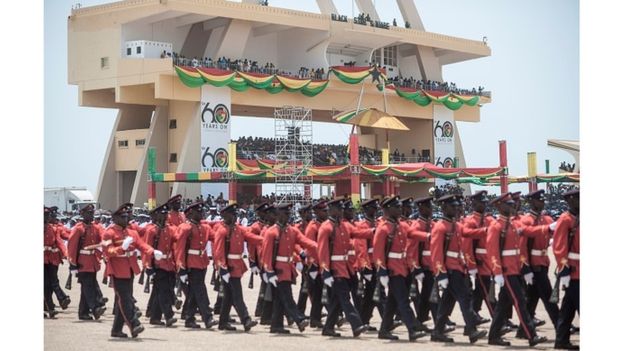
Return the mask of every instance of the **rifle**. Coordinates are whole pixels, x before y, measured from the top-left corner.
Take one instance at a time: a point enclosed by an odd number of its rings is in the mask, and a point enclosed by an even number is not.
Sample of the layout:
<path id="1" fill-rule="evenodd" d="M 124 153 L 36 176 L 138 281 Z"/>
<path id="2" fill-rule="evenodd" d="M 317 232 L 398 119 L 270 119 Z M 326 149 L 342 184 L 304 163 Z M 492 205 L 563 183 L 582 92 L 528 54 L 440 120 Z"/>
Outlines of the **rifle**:
<path id="1" fill-rule="evenodd" d="M 141 272 L 140 275 L 138 282 L 138 284 L 142 285 L 144 284 L 145 272 L 145 268 L 143 267 Z"/>
<path id="2" fill-rule="evenodd" d="M 549 300 L 550 303 L 557 304 L 559 303 L 560 295 L 560 275 L 557 274 L 555 285 L 553 289 L 550 297 Z M 578 216 L 576 216 L 575 226 L 571 227 L 568 233 L 568 251 L 569 253 L 571 247 L 574 235 L 574 232 L 578 226 Z"/>
<path id="3" fill-rule="evenodd" d="M 279 223 L 278 225 L 280 229 L 278 233 L 278 235 L 275 239 L 273 244 L 272 261 L 272 265 L 274 270 L 276 274 L 278 273 L 276 268 L 275 265 L 277 255 L 279 248 L 279 244 L 282 231 L 282 227 Z M 264 296 L 264 301 L 268 302 L 273 301 L 272 292 L 272 285 L 269 281 L 268 283 L 267 281 Z"/>
<path id="4" fill-rule="evenodd" d="M 84 241 L 84 237 L 86 234 L 86 227 L 84 232 L 80 235 L 78 244 L 76 252 L 76 266 L 79 266 L 78 260 L 79 258 L 81 247 Z M 72 276 L 71 269 L 65 285 L 65 289 L 70 290 L 72 289 Z"/>
<path id="5" fill-rule="evenodd" d="M 328 237 L 329 243 L 329 254 L 330 260 L 329 264 L 330 266 L 329 268 L 331 273 L 331 257 L 333 253 L 334 243 L 334 238 L 336 230 L 335 222 L 334 224 L 332 221 L 332 232 L 329 238 Z M 328 287 L 323 281 L 322 296 L 322 305 L 328 305 L 329 303 L 329 294 Z"/>
<path id="6" fill-rule="evenodd" d="M 176 297 L 180 297 L 182 296 L 181 281 L 179 275 L 176 278 L 175 288 L 176 290 Z"/>
<path id="7" fill-rule="evenodd" d="M 388 255 L 391 249 L 396 232 L 397 224 L 396 222 L 393 222 L 393 225 L 391 234 L 387 236 L 384 251 L 387 265 Z M 377 275 L 376 283 L 373 295 L 373 302 L 379 303 L 381 299 L 381 290 L 382 288 L 379 275 Z"/>
<path id="8" fill-rule="evenodd" d="M 254 287 L 254 274 L 253 271 L 250 275 L 249 284 L 248 282 L 248 287 L 249 289 L 253 289 Z"/>

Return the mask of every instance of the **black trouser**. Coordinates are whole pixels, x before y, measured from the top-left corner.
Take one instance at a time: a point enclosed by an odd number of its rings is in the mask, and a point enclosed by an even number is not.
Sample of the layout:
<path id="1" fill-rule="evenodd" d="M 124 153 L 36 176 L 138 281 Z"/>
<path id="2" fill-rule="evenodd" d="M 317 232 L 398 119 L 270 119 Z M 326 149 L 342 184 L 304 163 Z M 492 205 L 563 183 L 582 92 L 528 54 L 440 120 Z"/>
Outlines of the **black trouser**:
<path id="1" fill-rule="evenodd" d="M 210 308 L 210 303 L 205 284 L 205 280 L 207 269 L 199 269 L 191 268 L 188 272 L 189 294 L 191 299 L 186 298 L 189 302 L 187 313 L 188 313 L 187 320 L 193 320 L 194 310 L 198 308 L 203 321 L 206 323 L 211 319 L 212 315 Z"/>
<path id="2" fill-rule="evenodd" d="M 384 311 L 384 307 L 386 303 L 386 296 L 384 290 L 380 289 L 380 302 L 374 302 L 373 299 L 374 292 L 376 285 L 376 272 L 373 271 L 372 277 L 370 281 L 365 280 L 364 292 L 364 296 L 361 300 L 359 305 L 356 305 L 361 318 L 364 324 L 369 324 L 372 317 L 374 308 L 377 307 L 380 317 L 384 318 L 383 317 Z"/>
<path id="3" fill-rule="evenodd" d="M 250 319 L 248 311 L 243 299 L 243 296 L 241 282 L 241 278 L 230 277 L 229 283 L 221 282 L 224 286 L 224 297 L 223 295 L 219 319 L 219 327 L 225 327 L 229 322 L 229 318 L 232 305 L 233 305 L 240 319 L 241 323 L 246 323 L 248 319 Z"/>
<path id="4" fill-rule="evenodd" d="M 271 324 L 271 329 L 280 329 L 284 328 L 283 321 L 285 314 L 292 319 L 298 324 L 302 322 L 306 317 L 298 310 L 292 295 L 291 281 L 282 281 L 277 283 L 277 288 L 271 285 L 272 291 L 273 302 Z"/>
<path id="5" fill-rule="evenodd" d="M 322 308 L 323 308 L 322 301 L 322 295 L 323 283 L 319 273 L 315 279 L 308 279 L 309 285 L 308 289 L 311 303 L 310 318 L 310 322 L 321 322 Z"/>
<path id="6" fill-rule="evenodd" d="M 470 289 L 466 279 L 468 279 L 466 274 L 456 270 L 448 270 L 448 286 L 443 293 L 438 308 L 437 315 L 435 321 L 435 332 L 439 334 L 443 334 L 447 322 L 456 301 L 458 302 L 465 322 L 465 330 L 471 332 L 476 329 L 477 317 L 472 307 L 472 299 Z"/>
<path id="7" fill-rule="evenodd" d="M 363 298 L 364 297 L 358 296 L 358 288 L 359 282 L 358 275 L 359 274 L 355 273 L 350 277 L 349 281 L 349 286 L 353 302 L 353 307 L 361 305 Z M 359 310 L 358 313 L 359 315 Z"/>
<path id="8" fill-rule="evenodd" d="M 556 344 L 565 344 L 570 342 L 570 329 L 576 312 L 580 313 L 580 290 L 579 292 L 580 283 L 579 279 L 570 280 L 570 285 L 565 290 L 565 295 L 562 302 L 556 327 Z"/>
<path id="9" fill-rule="evenodd" d="M 438 304 L 433 304 L 429 302 L 429 297 L 431 293 L 433 286 L 435 280 L 430 270 L 425 269 L 424 271 L 425 277 L 424 275 L 421 291 L 420 298 L 418 302 L 418 306 L 416 311 L 417 317 L 420 322 L 424 322 L 428 319 L 429 312 L 431 312 L 431 316 L 434 322 L 436 321 L 438 306 Z"/>
<path id="10" fill-rule="evenodd" d="M 274 313 L 274 304 L 277 298 L 277 293 L 275 287 L 269 284 L 265 288 L 265 294 L 264 292 L 265 297 L 262 302 L 261 322 L 270 322 Z M 266 300 L 267 293 L 271 295 L 271 300 Z"/>
<path id="11" fill-rule="evenodd" d="M 307 274 L 307 269 L 302 270 L 301 278 L 300 291 L 298 296 L 297 307 L 299 311 L 305 315 L 305 311 L 307 306 L 307 302 L 309 294 L 309 285 L 306 281 L 310 278 Z M 303 292 L 304 288 L 304 284 L 308 292 Z"/>
<path id="12" fill-rule="evenodd" d="M 488 295 L 490 287 L 490 284 L 493 284 L 492 280 L 490 275 L 483 275 L 477 274 L 475 284 L 476 286 L 473 294 L 472 305 L 475 312 L 478 313 L 481 309 L 484 301 L 491 317 L 493 318 L 496 305 L 495 301 L 493 302 L 488 300 Z"/>
<path id="13" fill-rule="evenodd" d="M 260 317 L 262 316 L 262 312 L 264 301 L 264 295 L 266 292 L 266 284 L 262 279 L 260 287 L 254 315 L 256 317 Z"/>
<path id="14" fill-rule="evenodd" d="M 353 330 L 363 325 L 360 316 L 350 300 L 351 286 L 351 279 L 343 278 L 335 278 L 331 291 L 332 292 L 329 304 L 329 311 L 323 330 L 328 331 L 334 330 L 336 324 L 338 320 L 341 311 L 345 313 L 345 315 Z"/>
<path id="15" fill-rule="evenodd" d="M 96 307 L 100 306 L 100 301 L 98 301 L 97 281 L 96 272 L 79 272 L 77 275 L 78 279 L 77 280 L 81 287 L 81 292 L 79 305 L 78 310 L 78 316 L 85 316 L 93 312 Z"/>
<path id="16" fill-rule="evenodd" d="M 196 303 L 192 301 L 194 300 L 194 296 L 190 292 L 188 279 L 186 283 L 180 283 L 180 288 L 184 296 L 184 301 L 182 306 L 181 315 L 182 319 L 188 319 L 193 318 L 196 311 Z M 191 309 L 192 305 L 194 307 Z"/>
<path id="17" fill-rule="evenodd" d="M 110 277 L 113 281 L 113 286 L 115 294 L 114 311 L 113 309 L 114 319 L 112 327 L 112 332 L 115 333 L 121 332 L 124 324 L 132 331 L 133 328 L 140 325 L 140 321 L 135 317 L 135 307 L 132 292 L 133 278 L 125 279 Z"/>
<path id="18" fill-rule="evenodd" d="M 166 320 L 173 317 L 174 313 L 172 307 L 175 301 L 173 300 L 176 276 L 175 278 L 175 272 L 171 272 L 156 268 L 153 277 L 153 283 L 152 292 L 148 306 L 150 310 L 150 320 L 161 320 L 163 313 Z"/>
<path id="19" fill-rule="evenodd" d="M 528 338 L 533 338 L 535 335 L 535 328 L 531 317 L 528 312 L 526 297 L 522 285 L 523 277 L 520 275 L 503 276 L 505 282 L 503 287 L 500 291 L 493 319 L 490 328 L 489 335 L 489 339 L 492 340 L 499 338 L 501 329 L 509 317 L 508 311 L 511 305 L 515 309 L 520 321 L 520 327 Z"/>
<path id="20" fill-rule="evenodd" d="M 527 290 L 528 310 L 531 317 L 535 317 L 535 313 L 538 302 L 541 299 L 552 323 L 556 327 L 559 314 L 559 309 L 557 305 L 549 302 L 550 296 L 552 292 L 551 284 L 548 278 L 548 267 L 542 266 L 533 266 L 532 269 L 534 274 L 533 283 L 532 285 L 528 285 Z"/>
<path id="21" fill-rule="evenodd" d="M 388 294 L 387 301 L 382 319 L 381 327 L 379 332 L 389 332 L 393 324 L 394 317 L 398 310 L 401 320 L 407 328 L 408 332 L 412 332 L 419 323 L 416 319 L 413 311 L 410 306 L 408 291 L 407 278 L 399 275 L 389 277 Z"/>
<path id="22" fill-rule="evenodd" d="M 97 273 L 95 279 L 95 289 L 97 298 L 97 302 L 99 306 L 105 306 L 104 297 L 97 279 Z"/>
<path id="23" fill-rule="evenodd" d="M 44 264 L 44 308 L 47 310 L 54 310 L 55 306 L 52 299 L 52 294 L 55 294 L 59 302 L 67 298 L 67 296 L 60 286 L 58 278 L 58 265 L 48 264 Z"/>

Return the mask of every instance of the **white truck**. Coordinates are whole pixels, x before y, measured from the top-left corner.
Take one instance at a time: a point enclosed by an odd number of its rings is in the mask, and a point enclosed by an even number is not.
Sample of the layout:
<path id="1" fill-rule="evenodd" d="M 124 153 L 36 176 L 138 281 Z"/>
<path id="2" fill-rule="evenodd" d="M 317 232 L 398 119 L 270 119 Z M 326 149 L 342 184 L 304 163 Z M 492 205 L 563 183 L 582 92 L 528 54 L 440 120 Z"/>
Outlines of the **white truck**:
<path id="1" fill-rule="evenodd" d="M 85 187 L 51 187 L 49 188 L 44 188 L 44 206 L 50 207 L 57 206 L 61 212 L 68 212 L 78 210 L 82 205 L 90 203 L 94 204 L 97 209 L 97 205 L 91 192 Z"/>

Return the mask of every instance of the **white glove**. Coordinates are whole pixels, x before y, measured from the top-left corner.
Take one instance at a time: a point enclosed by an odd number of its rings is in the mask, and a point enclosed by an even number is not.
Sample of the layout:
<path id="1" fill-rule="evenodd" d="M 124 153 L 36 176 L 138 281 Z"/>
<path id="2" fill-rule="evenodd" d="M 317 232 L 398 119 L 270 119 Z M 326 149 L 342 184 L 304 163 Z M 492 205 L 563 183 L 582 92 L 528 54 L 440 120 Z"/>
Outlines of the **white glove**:
<path id="1" fill-rule="evenodd" d="M 552 222 L 549 226 L 550 231 L 553 231 L 553 233 L 556 227 L 557 222 Z"/>
<path id="2" fill-rule="evenodd" d="M 314 272 L 309 272 L 309 274 L 313 281 L 314 280 L 315 280 L 318 274 L 318 271 L 312 271 Z"/>
<path id="3" fill-rule="evenodd" d="M 124 240 L 122 244 L 122 248 L 123 250 L 127 250 L 131 244 L 132 244 L 134 240 L 132 236 L 127 236 Z"/>
<path id="4" fill-rule="evenodd" d="M 225 283 L 229 283 L 230 275 L 229 271 L 227 274 L 223 275 L 221 275 L 221 277 Z"/>
<path id="5" fill-rule="evenodd" d="M 180 280 L 182 283 L 186 283 L 186 282 L 188 279 L 188 275 L 186 274 L 184 275 L 180 275 Z"/>
<path id="6" fill-rule="evenodd" d="M 370 281 L 372 280 L 372 274 L 365 274 L 363 275 L 365 279 L 365 280 Z"/>
<path id="7" fill-rule="evenodd" d="M 505 282 L 502 274 L 497 274 L 499 275 L 495 275 L 494 279 L 496 284 L 500 286 L 501 288 L 503 287 Z"/>
<path id="8" fill-rule="evenodd" d="M 303 264 L 301 262 L 297 262 L 296 264 L 296 268 L 300 273 L 303 269 Z"/>
<path id="9" fill-rule="evenodd" d="M 78 274 L 79 271 L 77 270 L 70 270 L 70 274 L 75 274 L 73 275 Z"/>
<path id="10" fill-rule="evenodd" d="M 389 280 L 389 276 L 385 275 L 387 276 L 380 276 L 379 278 L 380 282 L 386 289 L 388 288 Z"/>
<path id="11" fill-rule="evenodd" d="M 438 287 L 442 289 L 447 289 L 449 282 L 448 278 L 444 278 L 446 279 L 439 280 L 438 283 Z"/>
<path id="12" fill-rule="evenodd" d="M 211 255 L 211 245 L 209 240 L 206 244 L 205 248 L 205 252 L 208 254 L 209 252 Z"/>
<path id="13" fill-rule="evenodd" d="M 530 272 L 526 274 L 525 273 L 524 278 L 525 282 L 529 285 L 532 285 L 533 283 L 533 278 L 534 276 L 533 272 Z"/>
<path id="14" fill-rule="evenodd" d="M 163 255 L 163 253 L 159 250 L 154 250 L 154 256 L 155 260 L 159 261 L 160 260 L 162 259 Z"/>
<path id="15" fill-rule="evenodd" d="M 421 283 L 422 283 L 425 276 L 425 274 L 424 273 L 420 273 L 415 276 L 416 280 L 420 282 Z"/>
<path id="16" fill-rule="evenodd" d="M 253 266 L 251 269 L 252 274 L 259 274 L 260 272 L 259 268 L 257 266 Z"/>
<path id="17" fill-rule="evenodd" d="M 269 277 L 269 283 L 270 283 L 275 287 L 277 287 L 277 279 L 278 281 L 277 275 L 273 275 L 270 279 Z"/>
<path id="18" fill-rule="evenodd" d="M 332 276 L 329 277 L 324 280 L 324 284 L 328 286 L 328 287 L 332 287 L 334 280 Z"/>
<path id="19" fill-rule="evenodd" d="M 560 279 L 560 285 L 564 288 L 570 287 L 569 286 L 571 278 L 571 276 L 569 275 L 565 276 L 562 276 Z"/>
<path id="20" fill-rule="evenodd" d="M 268 284 L 269 281 L 268 280 L 266 272 L 261 275 L 263 281 Z"/>
<path id="21" fill-rule="evenodd" d="M 478 269 L 474 268 L 475 269 L 470 269 L 468 272 L 470 276 L 474 278 L 474 276 L 475 278 L 478 272 Z"/>

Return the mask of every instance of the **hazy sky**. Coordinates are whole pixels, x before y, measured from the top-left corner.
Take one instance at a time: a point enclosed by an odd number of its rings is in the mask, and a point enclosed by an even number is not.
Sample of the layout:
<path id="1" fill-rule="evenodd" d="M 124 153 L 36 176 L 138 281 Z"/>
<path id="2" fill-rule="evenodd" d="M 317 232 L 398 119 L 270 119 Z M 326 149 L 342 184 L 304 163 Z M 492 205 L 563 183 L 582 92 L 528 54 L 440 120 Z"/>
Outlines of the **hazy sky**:
<path id="1" fill-rule="evenodd" d="M 526 152 L 535 151 L 538 157 L 538 172 L 544 172 L 544 159 L 551 159 L 551 172 L 555 172 L 560 161 L 575 162 L 568 153 L 547 146 L 547 139 L 579 139 L 579 8 L 577 0 L 523 1 L 479 0 L 464 1 L 455 0 L 414 1 L 427 31 L 477 40 L 487 36 L 492 53 L 490 57 L 444 66 L 443 77 L 461 87 L 483 86 L 492 91 L 493 101 L 481 108 L 481 123 L 457 122 L 468 167 L 494 166 L 498 164 L 498 139 L 507 139 L 510 175 L 525 175 L 527 171 Z M 45 186 L 86 186 L 95 194 L 101 166 L 116 114 L 116 110 L 78 107 L 77 87 L 67 84 L 67 18 L 74 0 L 44 1 L 45 82 L 44 87 L 44 182 Z M 316 125 L 314 131 L 315 143 L 346 143 L 350 127 L 335 125 Z M 395 0 L 376 0 L 376 6 L 382 20 L 389 22 L 395 17 L 400 26 L 403 22 Z M 270 0 L 270 5 L 319 13 L 315 0 L 280 1 Z M 273 121 L 269 119 L 245 119 L 245 123 L 251 120 L 256 136 L 273 136 Z M 352 17 L 352 0 L 333 0 L 340 12 Z M 242 118 L 234 118 L 232 139 L 244 135 Z M 110 1 L 81 0 L 83 7 Z M 516 185 L 510 189 L 526 191 L 526 185 Z"/>

